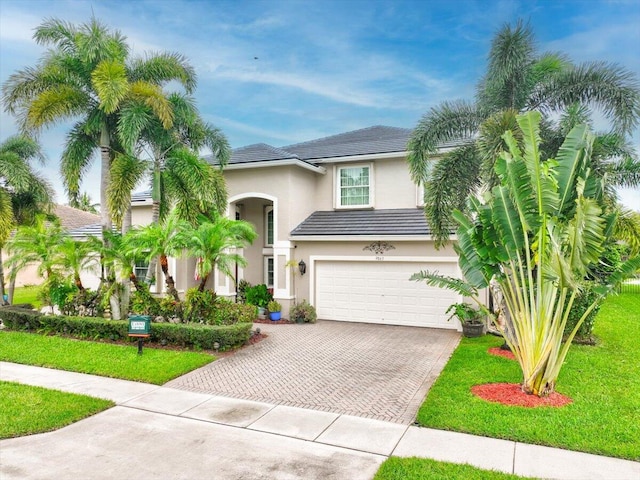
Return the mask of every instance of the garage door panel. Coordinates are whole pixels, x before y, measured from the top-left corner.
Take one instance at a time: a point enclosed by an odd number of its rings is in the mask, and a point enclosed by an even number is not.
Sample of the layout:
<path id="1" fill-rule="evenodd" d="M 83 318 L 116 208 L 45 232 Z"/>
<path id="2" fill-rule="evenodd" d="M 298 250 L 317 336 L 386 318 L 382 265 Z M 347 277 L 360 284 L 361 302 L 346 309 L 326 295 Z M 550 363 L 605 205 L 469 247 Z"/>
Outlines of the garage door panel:
<path id="1" fill-rule="evenodd" d="M 412 274 L 421 270 L 437 270 L 442 274 L 458 277 L 457 264 L 453 262 L 440 262 L 429 264 L 417 262 L 365 262 L 343 261 L 317 261 L 315 265 L 316 291 L 315 301 L 319 318 L 332 320 L 447 328 L 457 328 L 457 322 L 447 322 L 448 315 L 444 313 L 450 304 L 460 301 L 460 297 L 452 292 L 409 280 Z"/>

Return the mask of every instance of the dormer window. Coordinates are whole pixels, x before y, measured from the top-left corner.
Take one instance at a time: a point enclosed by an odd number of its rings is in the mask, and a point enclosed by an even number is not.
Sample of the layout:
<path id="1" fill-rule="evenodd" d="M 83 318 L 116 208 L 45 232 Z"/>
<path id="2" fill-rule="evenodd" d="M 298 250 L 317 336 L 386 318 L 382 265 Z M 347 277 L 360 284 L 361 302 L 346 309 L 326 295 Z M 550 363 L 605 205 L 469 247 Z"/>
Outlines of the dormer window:
<path id="1" fill-rule="evenodd" d="M 368 207 L 373 206 L 373 185 L 372 166 L 369 164 L 365 165 L 355 165 L 337 167 L 336 182 L 337 197 L 336 202 L 337 208 L 345 208 Z"/>

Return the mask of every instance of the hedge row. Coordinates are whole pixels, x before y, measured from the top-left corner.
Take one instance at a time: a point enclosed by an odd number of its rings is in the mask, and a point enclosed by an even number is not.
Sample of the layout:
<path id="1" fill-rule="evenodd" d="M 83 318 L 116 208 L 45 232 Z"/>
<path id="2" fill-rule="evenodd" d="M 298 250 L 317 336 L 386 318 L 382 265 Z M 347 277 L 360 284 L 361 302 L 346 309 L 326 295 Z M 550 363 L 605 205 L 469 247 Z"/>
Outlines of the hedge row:
<path id="1" fill-rule="evenodd" d="M 62 334 L 84 339 L 99 340 L 120 340 L 128 338 L 128 320 L 113 320 L 101 318 L 46 315 L 36 311 L 12 307 L 0 307 L 0 318 L 8 329 L 22 331 L 30 331 L 48 334 Z M 213 349 L 216 342 L 221 350 L 241 345 L 250 338 L 252 323 L 240 323 L 232 325 L 214 326 L 194 324 L 151 323 L 150 341 L 173 346 Z"/>

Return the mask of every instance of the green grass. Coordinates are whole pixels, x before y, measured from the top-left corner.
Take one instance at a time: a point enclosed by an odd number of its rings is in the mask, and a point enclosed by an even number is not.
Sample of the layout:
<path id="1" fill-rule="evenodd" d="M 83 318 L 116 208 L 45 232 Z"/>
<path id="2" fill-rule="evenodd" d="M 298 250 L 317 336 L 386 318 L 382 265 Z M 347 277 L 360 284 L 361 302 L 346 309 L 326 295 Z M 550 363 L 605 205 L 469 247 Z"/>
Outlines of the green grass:
<path id="1" fill-rule="evenodd" d="M 42 302 L 39 300 L 38 295 L 40 290 L 40 286 L 27 286 L 23 287 L 19 287 L 15 289 L 14 294 L 13 303 L 15 304 L 30 303 L 38 309 L 42 307 Z"/>
<path id="2" fill-rule="evenodd" d="M 55 430 L 104 410 L 114 405 L 111 401 L 75 394 L 61 392 L 38 387 L 23 385 L 17 383 L 0 381 L 0 439 L 10 438 Z"/>
<path id="3" fill-rule="evenodd" d="M 598 316 L 594 333 L 601 340 L 597 346 L 572 346 L 558 380 L 557 391 L 572 398 L 573 404 L 560 408 L 543 407 L 531 409 L 501 405 L 480 400 L 469 393 L 472 385 L 493 382 L 521 382 L 521 375 L 518 365 L 513 361 L 488 355 L 487 348 L 502 344 L 501 339 L 489 336 L 478 339 L 463 339 L 429 394 L 419 411 L 417 420 L 423 426 L 513 440 L 636 460 L 640 460 L 640 371 L 640 294 L 622 294 L 608 298 Z"/>
<path id="4" fill-rule="evenodd" d="M 117 378 L 161 385 L 170 380 L 213 361 L 215 357 L 206 353 L 144 348 L 142 356 L 137 354 L 137 344 L 121 345 L 94 342 L 20 332 L 0 331 L 0 360 L 22 364 L 32 365 Z"/>
<path id="5" fill-rule="evenodd" d="M 409 458 L 390 457 L 381 466 L 373 480 L 450 480 L 454 479 L 477 480 L 511 480 L 526 479 L 530 477 L 521 477 L 516 475 L 503 473 L 490 470 L 484 470 L 467 465 L 450 463 L 415 457 Z"/>

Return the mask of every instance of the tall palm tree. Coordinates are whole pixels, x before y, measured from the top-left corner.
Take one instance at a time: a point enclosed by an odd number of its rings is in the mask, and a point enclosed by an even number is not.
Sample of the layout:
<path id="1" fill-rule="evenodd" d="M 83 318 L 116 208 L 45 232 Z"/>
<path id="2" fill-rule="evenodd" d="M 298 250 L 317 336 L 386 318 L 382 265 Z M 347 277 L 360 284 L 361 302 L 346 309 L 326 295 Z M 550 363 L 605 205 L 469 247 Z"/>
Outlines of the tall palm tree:
<path id="1" fill-rule="evenodd" d="M 0 146 L 0 305 L 4 300 L 5 292 L 4 288 L 5 282 L 2 252 L 10 233 L 16 226 L 32 224 L 37 213 L 48 210 L 52 202 L 53 195 L 52 188 L 46 180 L 33 169 L 32 161 L 44 162 L 44 157 L 39 144 L 28 137 L 18 135 L 7 138 Z M 10 287 L 9 302 L 14 288 Z"/>
<path id="2" fill-rule="evenodd" d="M 210 275 L 216 266 L 223 274 L 233 277 L 232 269 L 235 264 L 246 266 L 246 259 L 232 250 L 242 248 L 252 243 L 258 235 L 250 223 L 239 220 L 232 220 L 220 215 L 215 215 L 212 221 L 204 219 L 198 227 L 184 232 L 184 240 L 187 251 L 191 257 L 197 257 L 196 272 L 200 280 L 199 291 L 203 291 Z"/>
<path id="3" fill-rule="evenodd" d="M 566 113 L 572 109 L 584 116 L 586 107 L 596 106 L 612 124 L 612 130 L 602 143 L 604 156 L 591 158 L 595 161 L 608 160 L 619 175 L 606 177 L 610 185 L 639 185 L 640 164 L 623 140 L 638 124 L 640 116 L 640 92 L 637 79 L 631 72 L 619 66 L 603 62 L 595 62 L 573 65 L 565 55 L 554 53 L 538 53 L 531 28 L 520 21 L 514 27 L 507 25 L 500 29 L 493 40 L 488 60 L 487 72 L 478 84 L 475 102 L 463 101 L 445 102 L 433 108 L 420 120 L 408 143 L 410 172 L 415 182 L 425 185 L 425 211 L 438 246 L 446 242 L 452 222 L 451 213 L 456 208 L 464 208 L 466 200 L 474 190 L 497 184 L 497 177 L 492 166 L 497 153 L 506 149 L 501 136 L 507 130 L 512 130 L 520 142 L 516 117 L 519 112 L 538 110 L 545 115 L 540 127 L 543 142 L 540 147 L 542 159 L 554 156 L 569 128 L 555 125 L 550 120 L 553 114 Z M 438 159 L 437 147 L 447 143 L 459 146 Z"/>
<path id="4" fill-rule="evenodd" d="M 128 154 L 131 146 L 122 137 L 122 132 L 130 127 L 125 123 L 140 120 L 135 111 L 145 116 L 149 108 L 166 129 L 172 126 L 173 113 L 161 87 L 168 82 L 177 81 L 190 93 L 195 86 L 195 73 L 184 57 L 173 53 L 162 53 L 134 59 L 129 58 L 129 47 L 124 36 L 118 31 L 112 31 L 93 17 L 88 23 L 77 26 L 59 19 L 48 19 L 35 29 L 34 38 L 38 44 L 52 47 L 34 67 L 25 68 L 11 75 L 2 87 L 6 112 L 17 115 L 24 131 L 37 131 L 44 127 L 72 118 L 79 119 L 68 134 L 61 167 L 66 189 L 71 199 L 77 198 L 81 178 L 88 168 L 95 150 L 100 149 L 101 165 L 100 201 L 103 232 L 111 229 L 111 215 L 107 206 L 107 188 L 110 183 L 111 164 L 117 153 Z"/>
<path id="5" fill-rule="evenodd" d="M 227 189 L 221 170 L 227 162 L 230 155 L 230 149 L 227 139 L 218 129 L 203 121 L 191 97 L 178 93 L 173 93 L 168 96 L 174 115 L 173 128 L 165 129 L 157 117 L 149 114 L 143 123 L 131 122 L 139 128 L 127 133 L 132 143 L 136 143 L 136 157 L 151 159 L 145 161 L 122 157 L 116 159 L 112 169 L 113 182 L 109 190 L 110 209 L 114 214 L 114 219 L 118 224 L 122 221 L 126 231 L 126 217 L 131 208 L 126 186 L 135 182 L 142 176 L 148 174 L 151 179 L 152 213 L 151 223 L 163 222 L 169 211 L 175 208 L 179 217 L 194 224 L 199 214 L 213 210 L 222 214 L 227 208 Z M 210 151 L 220 168 L 216 169 L 200 157 L 199 153 L 204 147 Z M 150 280 L 156 272 L 156 257 L 149 262 L 146 281 Z"/>

